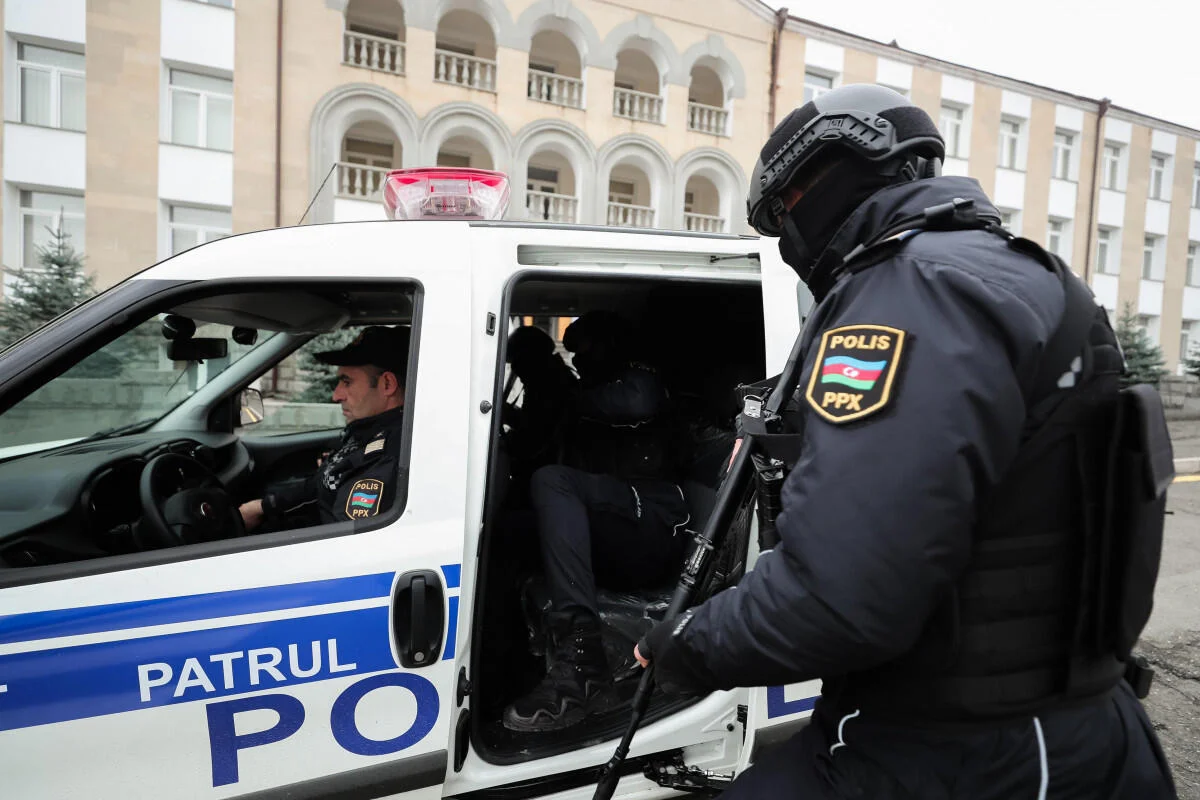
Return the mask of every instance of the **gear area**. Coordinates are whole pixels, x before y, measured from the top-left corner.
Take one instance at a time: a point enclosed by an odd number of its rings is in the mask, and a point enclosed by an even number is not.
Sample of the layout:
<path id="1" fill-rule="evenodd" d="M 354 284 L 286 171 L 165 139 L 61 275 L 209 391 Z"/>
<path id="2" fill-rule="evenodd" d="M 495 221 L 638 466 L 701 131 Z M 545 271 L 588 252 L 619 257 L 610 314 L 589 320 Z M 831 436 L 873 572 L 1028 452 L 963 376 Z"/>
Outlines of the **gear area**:
<path id="1" fill-rule="evenodd" d="M 475 749 L 490 763 L 509 764 L 553 755 L 616 739 L 625 730 L 641 670 L 632 657 L 634 645 L 666 612 L 684 559 L 661 584 L 620 591 L 598 582 L 599 639 L 603 651 L 604 685 L 584 714 L 572 709 L 560 719 L 504 720 L 505 710 L 540 685 L 572 656 L 573 631 L 555 629 L 549 592 L 541 565 L 536 519 L 531 507 L 527 476 L 522 475 L 509 446 L 513 432 L 502 426 L 492 453 L 481 555 L 482 574 L 478 593 L 470 687 L 472 702 L 470 737 Z M 533 275 L 511 289 L 508 321 L 512 329 L 523 324 L 541 326 L 555 341 L 557 352 L 569 359 L 558 335 L 570 320 L 599 309 L 618 311 L 635 327 L 635 360 L 659 372 L 669 394 L 673 446 L 689 517 L 680 537 L 702 529 L 733 447 L 738 385 L 762 380 L 765 371 L 760 286 L 747 284 L 679 282 L 664 280 L 557 280 Z M 750 531 L 749 508 L 741 513 L 717 558 L 703 597 L 736 582 L 744 570 Z M 681 762 L 630 760 L 627 767 L 663 784 L 689 791 L 710 791 L 720 778 L 691 774 Z M 695 698 L 665 695 L 656 689 L 647 714 L 648 721 L 662 718 L 694 702 Z M 521 395 L 521 386 L 503 367 L 505 401 Z"/>

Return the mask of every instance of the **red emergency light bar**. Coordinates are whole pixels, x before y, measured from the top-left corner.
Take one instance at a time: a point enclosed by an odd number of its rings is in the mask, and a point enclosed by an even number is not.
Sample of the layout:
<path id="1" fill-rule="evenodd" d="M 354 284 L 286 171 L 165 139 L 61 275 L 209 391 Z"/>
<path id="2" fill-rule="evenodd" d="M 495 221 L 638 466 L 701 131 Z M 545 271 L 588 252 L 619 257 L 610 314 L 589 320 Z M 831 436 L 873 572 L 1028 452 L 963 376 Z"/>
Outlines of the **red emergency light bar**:
<path id="1" fill-rule="evenodd" d="M 423 167 L 389 171 L 385 179 L 383 198 L 389 219 L 476 219 L 489 220 L 502 218 L 507 208 L 510 195 L 508 176 L 501 172 L 466 168 Z"/>

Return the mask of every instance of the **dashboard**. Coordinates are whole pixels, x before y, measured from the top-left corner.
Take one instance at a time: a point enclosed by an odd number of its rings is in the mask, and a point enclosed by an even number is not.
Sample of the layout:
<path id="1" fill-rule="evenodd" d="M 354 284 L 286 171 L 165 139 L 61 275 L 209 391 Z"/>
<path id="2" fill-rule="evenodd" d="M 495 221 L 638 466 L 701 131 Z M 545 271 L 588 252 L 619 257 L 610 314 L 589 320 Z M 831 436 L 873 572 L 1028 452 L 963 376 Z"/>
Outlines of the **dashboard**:
<path id="1" fill-rule="evenodd" d="M 140 434 L 88 441 L 13 458 L 0 464 L 0 566 L 20 567 L 64 562 L 137 551 L 137 526 L 143 514 L 139 490 L 142 472 L 151 459 L 163 453 L 176 453 L 198 461 L 213 472 L 225 487 L 242 485 L 253 466 L 250 454 L 237 436 L 230 434 L 190 433 L 190 438 L 181 438 L 178 432 Z"/>

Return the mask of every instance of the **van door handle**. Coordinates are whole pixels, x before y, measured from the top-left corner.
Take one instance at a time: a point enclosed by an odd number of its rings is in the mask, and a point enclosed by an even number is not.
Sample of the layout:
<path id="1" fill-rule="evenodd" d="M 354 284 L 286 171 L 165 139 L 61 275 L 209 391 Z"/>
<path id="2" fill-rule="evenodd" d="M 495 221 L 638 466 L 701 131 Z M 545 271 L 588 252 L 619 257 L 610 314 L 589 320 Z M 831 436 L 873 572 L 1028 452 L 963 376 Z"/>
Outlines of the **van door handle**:
<path id="1" fill-rule="evenodd" d="M 434 663 L 438 660 L 445 623 L 444 592 L 440 576 L 432 570 L 415 570 L 402 574 L 397 583 L 393 598 L 392 623 L 394 636 L 401 666 L 408 668 L 420 668 Z"/>

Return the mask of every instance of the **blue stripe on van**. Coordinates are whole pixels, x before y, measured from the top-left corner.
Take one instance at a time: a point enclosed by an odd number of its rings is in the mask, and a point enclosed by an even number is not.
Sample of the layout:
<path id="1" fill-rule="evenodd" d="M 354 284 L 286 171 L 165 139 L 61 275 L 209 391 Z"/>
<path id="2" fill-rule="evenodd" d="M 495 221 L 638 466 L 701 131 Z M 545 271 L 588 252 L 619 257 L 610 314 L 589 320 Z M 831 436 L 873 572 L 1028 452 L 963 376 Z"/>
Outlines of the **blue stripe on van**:
<path id="1" fill-rule="evenodd" d="M 396 669 L 389 637 L 389 608 L 378 607 L 305 617 L 12 654 L 0 657 L 0 731 L 223 697 L 352 675 Z"/>
<path id="2" fill-rule="evenodd" d="M 394 573 L 368 575 L 212 593 L 0 616 L 0 644 L 216 618 L 390 596 Z"/>

